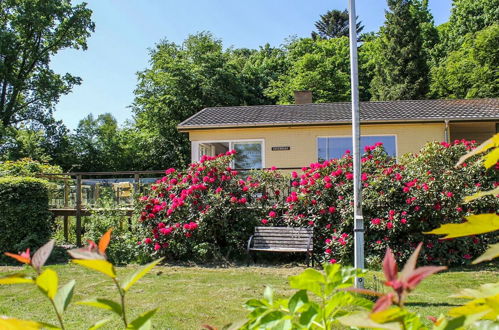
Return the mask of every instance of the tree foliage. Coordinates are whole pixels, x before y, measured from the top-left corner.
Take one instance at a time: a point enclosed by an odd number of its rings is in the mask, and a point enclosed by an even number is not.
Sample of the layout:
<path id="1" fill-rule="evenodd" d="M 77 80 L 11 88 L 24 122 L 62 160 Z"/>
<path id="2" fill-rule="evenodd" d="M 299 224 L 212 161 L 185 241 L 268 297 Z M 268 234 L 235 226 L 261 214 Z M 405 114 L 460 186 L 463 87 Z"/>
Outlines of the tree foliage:
<path id="1" fill-rule="evenodd" d="M 470 33 L 465 36 L 462 44 L 455 51 L 451 51 L 440 63 L 431 69 L 431 91 L 434 97 L 441 98 L 472 98 L 497 97 L 499 94 L 499 24 L 496 24 L 475 33 Z"/>
<path id="2" fill-rule="evenodd" d="M 338 10 L 330 10 L 325 14 L 320 16 L 320 20 L 315 23 L 315 25 L 317 32 L 313 31 L 311 35 L 314 40 L 318 38 L 326 39 L 342 37 L 349 37 L 349 15 L 346 9 L 342 11 Z M 361 21 L 359 21 L 357 16 L 356 31 L 359 35 L 364 28 Z"/>
<path id="3" fill-rule="evenodd" d="M 0 126 L 9 127 L 25 122 L 35 122 L 44 123 L 51 118 L 51 113 L 60 96 L 69 93 L 72 87 L 81 82 L 80 78 L 67 73 L 62 75 L 54 72 L 50 67 L 50 58 L 59 51 L 66 48 L 87 49 L 86 41 L 95 27 L 91 19 L 92 12 L 87 8 L 85 3 L 72 6 L 70 0 L 55 0 L 51 1 L 37 0 L 30 1 L 20 0 L 6 0 L 0 2 Z"/>
<path id="4" fill-rule="evenodd" d="M 374 76 L 371 82 L 371 92 L 374 100 L 420 99 L 425 97 L 429 84 L 429 71 L 427 53 L 424 48 L 425 44 L 425 36 L 429 34 L 431 29 L 431 15 L 428 10 L 427 4 L 418 0 L 388 0 L 389 11 L 385 13 L 386 21 L 380 32 L 380 47 L 376 57 Z"/>

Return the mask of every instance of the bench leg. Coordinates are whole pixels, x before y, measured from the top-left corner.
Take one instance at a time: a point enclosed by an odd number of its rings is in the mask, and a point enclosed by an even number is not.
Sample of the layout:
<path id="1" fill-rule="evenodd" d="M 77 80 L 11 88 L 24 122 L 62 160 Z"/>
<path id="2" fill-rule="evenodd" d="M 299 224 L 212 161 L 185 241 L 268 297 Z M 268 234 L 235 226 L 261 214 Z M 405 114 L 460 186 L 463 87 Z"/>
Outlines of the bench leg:
<path id="1" fill-rule="evenodd" d="M 306 254 L 306 264 L 308 268 L 310 265 L 310 254 L 308 251 Z"/>

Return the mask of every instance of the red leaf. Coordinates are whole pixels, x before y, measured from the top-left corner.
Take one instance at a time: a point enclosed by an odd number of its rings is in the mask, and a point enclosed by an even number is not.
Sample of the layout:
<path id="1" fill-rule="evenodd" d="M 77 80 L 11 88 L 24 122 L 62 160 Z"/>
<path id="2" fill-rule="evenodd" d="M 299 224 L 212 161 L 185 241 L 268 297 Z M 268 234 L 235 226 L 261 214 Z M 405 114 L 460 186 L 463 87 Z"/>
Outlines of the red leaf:
<path id="1" fill-rule="evenodd" d="M 404 267 L 401 272 L 400 276 L 400 280 L 403 281 L 408 278 L 409 275 L 413 272 L 416 267 L 417 260 L 422 246 L 422 242 L 420 242 L 417 247 L 408 260 L 404 266 Z"/>
<path id="2" fill-rule="evenodd" d="M 415 270 L 410 274 L 409 275 L 405 282 L 406 287 L 410 290 L 412 290 L 425 278 L 433 274 L 441 271 L 447 269 L 447 267 L 443 266 L 423 266 L 425 267 L 420 267 Z"/>
<path id="3" fill-rule="evenodd" d="M 387 248 L 387 249 L 383 262 L 383 269 L 385 276 L 387 282 L 392 282 L 396 280 L 397 278 L 398 268 L 393 254 L 390 248 Z"/>
<path id="4" fill-rule="evenodd" d="M 394 294 L 392 293 L 388 293 L 390 294 L 387 294 L 378 299 L 373 307 L 372 312 L 373 313 L 379 312 L 385 310 L 392 305 Z"/>

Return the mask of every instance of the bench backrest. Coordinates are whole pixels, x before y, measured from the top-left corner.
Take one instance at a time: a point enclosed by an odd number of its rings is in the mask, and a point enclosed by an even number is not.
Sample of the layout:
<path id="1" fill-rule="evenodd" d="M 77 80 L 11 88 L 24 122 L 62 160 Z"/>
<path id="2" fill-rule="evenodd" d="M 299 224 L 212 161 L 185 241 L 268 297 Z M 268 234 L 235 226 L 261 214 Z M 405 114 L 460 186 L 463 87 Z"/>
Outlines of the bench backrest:
<path id="1" fill-rule="evenodd" d="M 294 227 L 255 227 L 255 232 L 253 236 L 253 247 L 265 249 L 268 248 L 291 248 L 304 249 L 308 248 L 311 250 L 313 246 L 312 238 L 313 236 L 313 227 L 306 228 Z"/>

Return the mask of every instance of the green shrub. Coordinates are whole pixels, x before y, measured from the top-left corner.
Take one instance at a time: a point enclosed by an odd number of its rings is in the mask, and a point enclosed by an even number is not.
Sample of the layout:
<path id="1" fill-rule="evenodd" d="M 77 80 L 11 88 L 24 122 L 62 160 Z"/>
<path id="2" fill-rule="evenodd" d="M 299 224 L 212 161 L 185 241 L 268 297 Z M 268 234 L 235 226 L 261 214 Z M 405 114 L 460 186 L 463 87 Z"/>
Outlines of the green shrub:
<path id="1" fill-rule="evenodd" d="M 103 202 L 101 207 L 97 210 L 93 210 L 90 216 L 85 218 L 85 228 L 84 239 L 89 240 L 96 241 L 106 232 L 108 228 L 113 228 L 113 235 L 115 239 L 111 241 L 107 251 L 107 257 L 113 264 L 120 265 L 124 265 L 132 263 L 137 263 L 142 264 L 151 261 L 151 255 L 142 247 L 136 243 L 144 236 L 143 228 L 136 223 L 129 222 L 129 218 L 123 211 L 115 210 L 110 201 Z"/>
<path id="2" fill-rule="evenodd" d="M 24 158 L 14 161 L 10 161 L 0 162 L 0 177 L 7 176 L 34 176 L 41 173 L 62 173 L 62 170 L 60 166 L 43 163 L 34 160 L 29 158 Z"/>
<path id="3" fill-rule="evenodd" d="M 43 245 L 50 237 L 52 233 L 51 219 L 51 215 L 48 209 L 48 189 L 46 180 L 27 177 L 5 177 L 0 179 L 0 231 L 1 235 L 0 244 L 0 252 L 9 251 L 14 252 L 23 251 L 29 248 L 37 248 Z"/>

